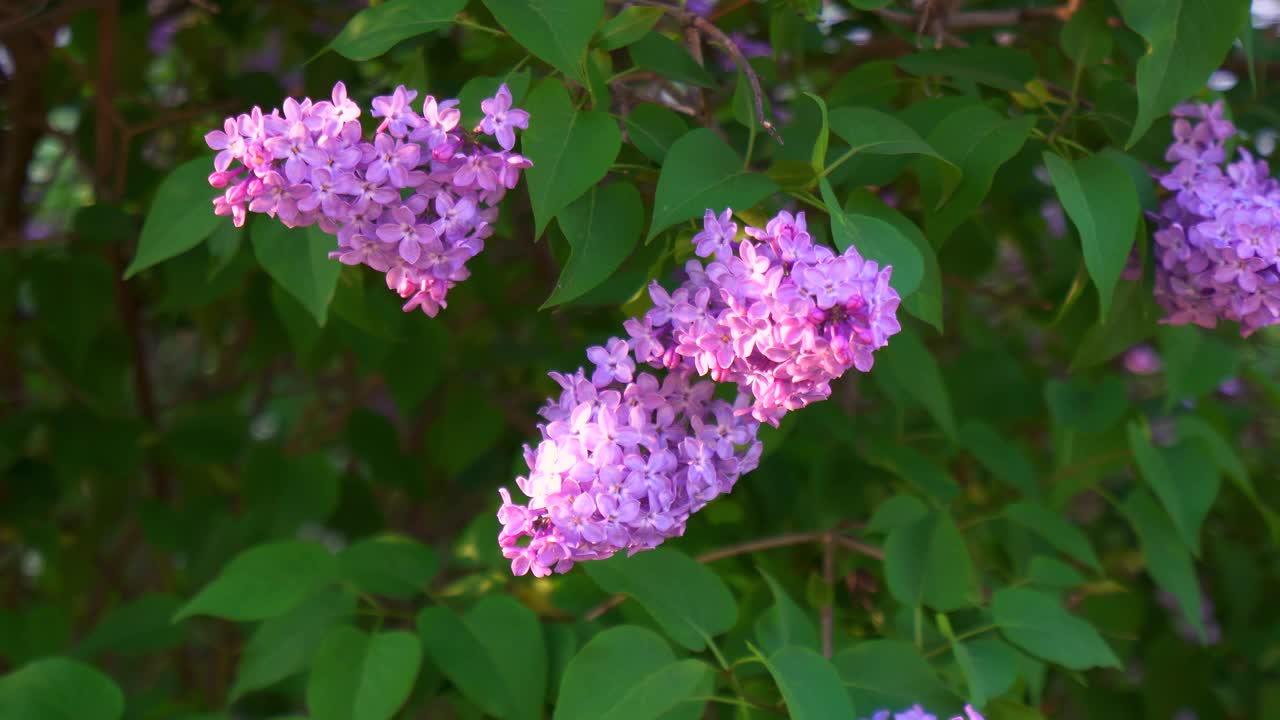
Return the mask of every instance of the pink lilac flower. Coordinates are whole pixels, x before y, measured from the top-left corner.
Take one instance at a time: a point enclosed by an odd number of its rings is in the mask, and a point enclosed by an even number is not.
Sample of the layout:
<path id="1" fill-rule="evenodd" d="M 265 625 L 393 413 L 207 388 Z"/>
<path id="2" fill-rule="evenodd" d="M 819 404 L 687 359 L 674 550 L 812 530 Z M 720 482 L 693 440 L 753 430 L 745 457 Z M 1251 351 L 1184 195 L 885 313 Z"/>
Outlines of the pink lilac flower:
<path id="1" fill-rule="evenodd" d="M 218 151 L 209 183 L 224 192 L 214 200 L 215 214 L 232 216 L 237 227 L 244 224 L 248 211 L 268 215 L 291 227 L 315 225 L 337 237 L 337 248 L 329 257 L 350 265 L 363 264 L 385 274 L 387 285 L 405 300 L 404 311 L 419 309 L 431 317 L 446 305 L 447 290 L 470 276 L 465 264 L 482 250 L 497 218 L 497 205 L 532 163 L 513 151 L 516 128 L 528 128 L 528 113 L 511 107 L 511 94 L 504 84 L 493 98 L 482 101 L 487 121 L 471 135 L 458 130 L 457 101 L 426 97 L 419 115 L 412 106 L 419 94 L 400 85 L 391 95 L 373 98 L 371 116 L 384 119 L 370 140 L 364 139 L 359 121 L 362 109 L 348 97 L 344 83 L 338 82 L 327 100 L 287 98 L 281 108 L 264 115 L 260 109 L 226 120 L 223 127 L 206 135 L 208 147 Z M 481 143 L 483 136 L 495 137 L 500 150 Z"/>
<path id="2" fill-rule="evenodd" d="M 1150 346 L 1144 344 L 1133 347 L 1125 353 L 1123 360 L 1124 367 L 1129 372 L 1136 375 L 1150 375 L 1160 372 L 1162 368 L 1161 356 Z"/>
<path id="3" fill-rule="evenodd" d="M 542 438 L 536 448 L 525 447 L 524 455 L 530 474 L 515 479 L 518 487 L 529 499 L 527 504 L 515 504 L 506 488 L 501 489 L 499 544 L 515 575 L 531 573 L 539 577 L 568 570 L 579 561 L 607 558 L 624 549 L 629 554 L 652 548 L 684 532 L 688 517 L 719 495 L 730 491 L 740 476 L 756 467 L 763 447 L 756 438 L 759 423 L 734 412 L 735 406 L 713 397 L 714 385 L 682 367 L 671 370 L 662 382 L 649 373 L 631 374 L 635 365 L 627 341 L 617 338 L 587 351 L 597 367 L 590 375 L 582 369 L 571 375 L 550 374 L 562 387 L 560 398 L 549 400 L 540 413 L 546 422 L 539 425 Z M 715 427 L 715 442 L 703 431 Z"/>
<path id="4" fill-rule="evenodd" d="M 529 473 L 515 480 L 529 502 L 517 505 L 506 488 L 501 491 L 499 544 L 515 575 L 565 572 L 578 562 L 645 550 L 683 533 L 688 517 L 713 499 L 730 491 L 739 477 L 757 467 L 762 447 L 756 436 L 762 421 L 776 423 L 785 413 L 830 395 L 829 383 L 852 367 L 869 371 L 873 353 L 900 329 L 895 315 L 899 297 L 887 283 L 892 269 L 863 259 L 852 247 L 840 255 L 811 241 L 803 215 L 779 214 L 764 229 L 750 228 L 733 253 L 737 229 L 730 212 L 706 212 L 704 231 L 693 239 L 699 255 L 717 257 L 707 265 L 693 259 L 685 266 L 686 281 L 671 294 L 655 282 L 649 290 L 655 304 L 647 314 L 623 323 L 631 339 L 613 338 L 586 351 L 595 369 L 570 375 L 551 373 L 563 390 L 542 409 L 541 443 L 524 451 Z M 714 397 L 716 381 L 737 385 L 733 403 Z"/>
<path id="5" fill-rule="evenodd" d="M 1174 141 L 1167 150 L 1166 160 L 1176 165 L 1157 179 L 1172 194 L 1163 204 L 1158 217 L 1158 230 L 1154 233 L 1155 297 L 1168 313 L 1163 322 L 1174 325 L 1195 324 L 1212 329 L 1220 319 L 1238 322 L 1243 337 L 1280 321 L 1280 183 L 1269 177 L 1269 166 L 1241 148 L 1235 161 L 1227 164 L 1226 142 L 1235 135 L 1235 126 L 1224 118 L 1222 101 L 1211 105 L 1185 105 L 1175 108 Z"/>
<path id="6" fill-rule="evenodd" d="M 862 258 L 854 247 L 840 254 L 812 242 L 802 214 L 780 213 L 762 229 L 748 227 L 734 254 L 735 226 L 728 211 L 719 216 L 708 210 L 703 231 L 694 237 L 698 256 L 717 256 L 707 264 L 691 259 L 684 268 L 688 279 L 672 294 L 655 282 L 649 290 L 655 306 L 642 318 L 630 320 L 624 326 L 631 337 L 636 360 L 655 368 L 687 367 L 718 382 L 731 382 L 754 398 L 747 411 L 758 421 L 776 424 L 785 413 L 830 396 L 830 383 L 852 367 L 866 373 L 872 368 L 874 351 L 901 329 L 896 317 L 899 296 L 888 283 L 892 269 Z"/>

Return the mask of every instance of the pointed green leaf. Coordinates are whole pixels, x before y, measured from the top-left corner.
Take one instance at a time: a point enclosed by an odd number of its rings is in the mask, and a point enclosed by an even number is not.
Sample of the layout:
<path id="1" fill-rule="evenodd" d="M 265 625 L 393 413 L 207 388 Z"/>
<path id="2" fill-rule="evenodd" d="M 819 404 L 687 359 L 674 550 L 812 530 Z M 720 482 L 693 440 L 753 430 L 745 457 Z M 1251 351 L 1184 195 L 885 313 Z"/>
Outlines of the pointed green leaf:
<path id="1" fill-rule="evenodd" d="M 175 615 L 174 621 L 196 615 L 208 615 L 236 621 L 264 620 L 282 615 L 338 577 L 337 559 L 322 545 L 316 542 L 284 541 L 257 546 L 238 555 L 227 564 L 213 581 L 206 586 Z"/>
<path id="2" fill-rule="evenodd" d="M 250 231 L 250 240 L 259 263 L 280 287 L 302 304 L 320 326 L 326 324 L 329 305 L 334 295 L 343 264 L 328 258 L 328 253 L 337 246 L 333 236 L 323 232 L 315 225 L 304 228 L 287 228 L 277 220 L 263 216 L 254 219 Z"/>
<path id="3" fill-rule="evenodd" d="M 588 45 L 603 15 L 603 0 L 482 0 L 502 27 L 519 43 L 540 59 L 548 63 L 568 76 L 579 81 L 586 81 L 583 62 Z M 537 117 L 530 108 L 533 118 Z"/>
<path id="4" fill-rule="evenodd" d="M 1206 446 L 1199 442 L 1186 442 L 1165 448 L 1154 448 L 1140 424 L 1133 422 L 1128 427 L 1129 448 L 1144 479 L 1155 493 L 1168 513 L 1181 539 L 1196 557 L 1200 555 L 1200 529 L 1220 489 L 1221 477 Z"/>
<path id="5" fill-rule="evenodd" d="M 876 217 L 845 212 L 835 196 L 827 179 L 823 178 L 819 181 L 820 193 L 831 217 L 833 240 L 841 252 L 852 246 L 866 259 L 875 260 L 883 266 L 893 266 L 889 284 L 902 296 L 908 296 L 918 287 L 924 271 L 924 259 L 914 243 L 892 224 Z"/>
<path id="6" fill-rule="evenodd" d="M 0 717 L 16 720 L 118 720 L 124 715 L 124 695 L 113 680 L 98 670 L 80 662 L 60 657 L 48 657 L 25 665 L 0 678 Z"/>
<path id="7" fill-rule="evenodd" d="M 564 672 L 553 720 L 656 720 L 679 705 L 697 706 L 694 698 L 710 673 L 710 667 L 695 659 L 676 660 L 669 646 L 660 636 L 644 628 L 624 625 L 608 629 L 595 636 L 570 661 Z"/>
<path id="8" fill-rule="evenodd" d="M 794 720 L 827 720 L 833 718 L 855 718 L 854 707 L 833 664 L 813 650 L 805 647 L 788 646 L 770 655 L 765 664 L 780 690 L 789 715 Z"/>
<path id="9" fill-rule="evenodd" d="M 1108 315 L 1114 289 L 1126 264 L 1138 225 L 1140 210 L 1136 188 L 1126 170 L 1104 155 L 1096 155 L 1073 162 L 1046 151 L 1043 156 L 1059 199 L 1080 235 L 1085 262 L 1099 295 L 1102 317 Z"/>
<path id="10" fill-rule="evenodd" d="M 647 238 L 650 239 L 677 222 L 703 217 L 708 208 L 719 212 L 728 207 L 738 211 L 749 209 L 776 190 L 777 186 L 765 176 L 742 170 L 742 159 L 712 131 L 704 128 L 688 132 L 671 146 L 657 184 L 653 217 Z"/>
<path id="11" fill-rule="evenodd" d="M 211 199 L 218 194 L 209 184 L 208 177 L 213 170 L 210 158 L 203 156 L 188 161 L 171 171 L 160 184 L 152 200 L 141 231 L 135 256 L 125 271 L 124 278 L 128 279 L 143 270 L 192 249 L 228 220 L 213 214 Z"/>
<path id="12" fill-rule="evenodd" d="M 355 614 L 355 597 L 343 592 L 331 591 L 316 595 L 286 614 L 263 622 L 254 631 L 241 651 L 235 681 L 229 697 L 232 702 L 251 691 L 271 686 L 308 668 L 314 653 L 331 629 Z"/>
<path id="13" fill-rule="evenodd" d="M 1156 504 L 1151 495 L 1144 490 L 1138 489 L 1131 493 L 1123 504 L 1122 510 L 1135 531 L 1149 573 L 1157 585 L 1176 598 L 1186 620 L 1202 637 L 1206 637 L 1203 619 L 1201 587 L 1191 556 L 1168 517 Z"/>
<path id="14" fill-rule="evenodd" d="M 907 606 L 926 606 L 943 611 L 957 610 L 976 603 L 979 597 L 977 574 L 963 537 L 949 514 L 943 511 L 935 511 L 911 524 L 896 528 L 889 533 L 885 546 L 885 575 L 888 588 L 895 599 Z"/>
<path id="15" fill-rule="evenodd" d="M 640 103 L 624 118 L 629 141 L 642 153 L 655 163 L 663 163 L 671 146 L 688 132 L 688 125 L 679 115 L 664 107 L 653 103 Z"/>
<path id="16" fill-rule="evenodd" d="M 817 651 L 819 644 L 817 631 L 812 621 L 777 582 L 773 577 L 761 569 L 760 572 L 769 586 L 774 598 L 774 604 L 757 618 L 755 625 L 755 635 L 763 652 L 769 654 L 790 645 L 810 648 Z"/>
<path id="17" fill-rule="evenodd" d="M 316 652 L 306 690 L 307 705 L 313 720 L 390 720 L 407 700 L 416 680 L 423 649 L 415 635 L 404 631 L 377 632 L 370 635 L 347 625 L 329 632 Z"/>
<path id="18" fill-rule="evenodd" d="M 926 409 L 950 439 L 955 439 L 958 432 L 950 397 L 936 359 L 913 330 L 904 326 L 902 331 L 890 338 L 889 344 L 878 352 L 876 367 L 893 377 L 902 388 Z"/>
<path id="19" fill-rule="evenodd" d="M 1018 502 L 1007 505 L 1004 510 L 1005 516 L 1010 520 L 1039 535 L 1056 549 L 1097 571 L 1101 572 L 1101 564 L 1086 534 L 1081 530 L 1056 513 L 1040 505 L 1028 502 Z"/>
<path id="20" fill-rule="evenodd" d="M 575 109 L 565 88 L 557 79 L 543 80 L 530 94 L 526 107 L 531 116 L 530 126 L 522 138 L 522 151 L 534 164 L 525 172 L 535 219 L 535 235 L 539 236 L 554 217 L 603 179 L 621 149 L 621 134 L 615 121 L 605 113 Z"/>
<path id="21" fill-rule="evenodd" d="M 1012 92 L 1024 91 L 1026 84 L 1036 78 L 1037 70 L 1035 61 L 1025 52 L 1011 48 L 974 46 L 963 48 L 948 48 L 921 52 L 901 57 L 896 61 L 899 67 L 910 74 L 919 76 L 942 75 L 975 82 L 995 88 Z"/>
<path id="22" fill-rule="evenodd" d="M 560 226 L 571 248 L 571 253 L 550 296 L 542 305 L 542 309 L 574 300 L 607 280 L 633 251 L 643 230 L 644 208 L 639 191 L 630 183 L 619 182 L 596 187 L 562 211 L 559 216 Z"/>
<path id="23" fill-rule="evenodd" d="M 684 647 L 696 651 L 705 648 L 705 638 L 721 634 L 733 627 L 737 620 L 737 607 L 733 597 L 721 578 L 715 572 L 678 551 L 660 548 L 628 557 L 617 556 L 611 559 L 583 564 L 587 574 L 605 592 L 629 594 L 647 610 L 670 637 Z"/>
<path id="24" fill-rule="evenodd" d="M 869 713 L 868 708 L 906 708 L 918 703 L 940 713 L 949 708 L 956 709 L 960 699 L 952 693 L 916 647 L 910 643 L 896 640 L 877 639 L 863 641 L 836 654 L 834 661 L 847 692 L 860 713 Z"/>
<path id="25" fill-rule="evenodd" d="M 408 537 L 392 535 L 383 535 L 354 543 L 343 550 L 338 558 L 343 578 L 364 592 L 396 598 L 407 599 L 425 592 L 439 565 L 436 555 L 431 549 Z"/>
<path id="26" fill-rule="evenodd" d="M 597 34 L 597 42 L 602 49 L 611 51 L 622 48 L 639 40 L 647 34 L 664 15 L 664 9 L 660 7 L 640 6 L 627 6 L 620 11 L 603 26 Z"/>
<path id="27" fill-rule="evenodd" d="M 381 55 L 403 40 L 434 30 L 449 26 L 457 14 L 467 4 L 468 0 L 388 0 L 380 4 L 362 10 L 352 17 L 340 33 L 330 42 L 329 47 L 336 52 L 352 60 L 368 60 Z"/>
<path id="28" fill-rule="evenodd" d="M 657 31 L 647 34 L 628 48 L 635 67 L 651 71 L 666 79 L 701 87 L 710 87 L 714 85 L 714 80 L 708 72 L 693 59 L 684 47 Z"/>
<path id="29" fill-rule="evenodd" d="M 1041 495 L 1034 467 L 1022 446 L 1008 440 L 993 427 L 979 420 L 966 420 L 959 430 L 960 443 L 994 476 L 1026 497 L 1034 499 Z"/>
<path id="30" fill-rule="evenodd" d="M 1097 667 L 1120 667 L 1120 661 L 1091 624 L 1068 613 L 1054 597 L 1023 588 L 1004 588 L 993 595 L 992 608 L 995 623 L 1009 641 L 1033 655 L 1073 670 L 1081 670 Z"/>
<path id="31" fill-rule="evenodd" d="M 1147 40 L 1147 53 L 1139 60 L 1137 69 L 1138 113 L 1126 145 L 1131 148 L 1147 131 L 1156 118 L 1164 115 L 1176 104 L 1203 87 L 1210 74 L 1220 66 L 1250 16 L 1250 0 L 1118 0 L 1117 4 L 1127 25 Z"/>

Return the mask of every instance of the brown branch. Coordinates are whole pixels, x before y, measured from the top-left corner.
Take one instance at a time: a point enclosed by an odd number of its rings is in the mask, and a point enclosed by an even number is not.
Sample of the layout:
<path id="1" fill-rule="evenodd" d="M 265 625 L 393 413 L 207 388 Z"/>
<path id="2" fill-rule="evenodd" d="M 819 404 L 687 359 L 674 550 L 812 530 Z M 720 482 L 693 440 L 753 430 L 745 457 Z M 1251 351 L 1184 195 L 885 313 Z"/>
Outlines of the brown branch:
<path id="1" fill-rule="evenodd" d="M 834 596 L 835 592 L 834 575 L 835 546 L 834 533 L 828 532 L 823 534 L 821 540 L 823 548 L 822 567 L 822 574 L 823 582 L 830 596 L 825 601 L 820 612 L 821 638 L 821 649 L 824 658 L 830 659 L 833 654 L 834 616 Z"/>

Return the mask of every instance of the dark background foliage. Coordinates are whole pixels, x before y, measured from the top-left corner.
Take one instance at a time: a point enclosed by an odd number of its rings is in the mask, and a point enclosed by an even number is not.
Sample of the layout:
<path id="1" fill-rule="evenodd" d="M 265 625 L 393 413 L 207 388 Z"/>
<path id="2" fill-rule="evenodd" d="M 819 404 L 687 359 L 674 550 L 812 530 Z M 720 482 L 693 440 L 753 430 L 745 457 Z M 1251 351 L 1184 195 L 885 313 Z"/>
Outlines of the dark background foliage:
<path id="1" fill-rule="evenodd" d="M 990 718 L 1280 718 L 1280 614 L 1276 613 L 1280 334 L 1158 327 L 1146 250 L 1157 193 L 1145 171 L 1163 167 L 1173 101 L 1225 97 L 1247 145 L 1270 155 L 1278 128 L 1275 31 L 1242 0 L 1138 0 L 915 2 L 802 0 L 721 1 L 707 19 L 739 41 L 770 45 L 753 63 L 782 146 L 759 125 L 746 75 L 704 34 L 688 54 L 682 13 L 589 0 L 393 0 L 368 11 L 364 2 L 66 0 L 10 3 L 1 11 L 0 380 L 0 718 L 531 718 L 860 717 L 920 701 L 940 716 L 972 701 Z M 660 550 L 594 564 L 549 579 L 513 578 L 496 545 L 497 486 L 512 485 L 555 370 L 569 370 L 647 304 L 646 282 L 674 279 L 703 206 L 728 205 L 759 222 L 781 207 L 807 210 L 815 236 L 893 263 L 904 294 L 904 332 L 877 356 L 874 372 L 838 381 L 833 397 L 763 431 L 764 463 Z M 242 231 L 212 215 L 204 134 L 229 114 L 278 106 L 286 95 L 322 97 L 341 79 L 361 105 L 402 83 L 440 98 L 462 96 L 466 115 L 504 78 L 547 129 L 598 112 L 627 137 L 615 158 L 586 140 L 560 174 L 528 179 L 503 203 L 499 230 L 438 319 L 402 313 L 376 273 L 323 260 L 332 238 L 254 217 Z M 645 205 L 589 239 L 563 218 L 606 187 L 633 186 Z M 1089 158 L 1118 192 L 1073 196 L 1066 178 Z M 743 169 L 762 192 L 697 191 L 708 167 L 717 178 Z M 538 92 L 560 86 L 575 103 L 568 116 L 538 111 Z M 561 205 L 530 203 L 529 183 L 579 189 Z M 1066 221 L 1057 198 L 1095 214 L 1093 232 Z M 1120 280 L 1132 237 L 1146 274 Z M 663 196 L 700 202 L 695 214 L 672 214 Z"/>

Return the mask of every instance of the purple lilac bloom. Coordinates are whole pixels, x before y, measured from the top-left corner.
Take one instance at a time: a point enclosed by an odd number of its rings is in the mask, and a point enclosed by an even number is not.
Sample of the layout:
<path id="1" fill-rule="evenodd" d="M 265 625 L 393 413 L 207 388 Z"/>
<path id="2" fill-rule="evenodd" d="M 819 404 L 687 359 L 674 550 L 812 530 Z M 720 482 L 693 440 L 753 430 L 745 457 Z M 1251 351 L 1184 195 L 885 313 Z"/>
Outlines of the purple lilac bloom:
<path id="1" fill-rule="evenodd" d="M 730 213 L 706 212 L 704 231 L 693 239 L 699 255 L 717 257 L 704 266 L 698 259 L 686 263 L 686 281 L 670 295 L 656 282 L 649 289 L 655 305 L 645 316 L 624 322 L 630 340 L 615 338 L 586 352 L 595 369 L 570 375 L 551 373 L 563 392 L 542 409 L 541 443 L 524 451 L 530 474 L 515 479 L 529 503 L 517 505 L 506 488 L 501 491 L 499 544 L 515 575 L 566 572 L 578 561 L 606 558 L 625 548 L 631 555 L 683 534 L 688 517 L 719 495 L 730 491 L 738 478 L 756 467 L 763 447 L 756 437 L 761 422 L 776 423 L 785 413 L 830 396 L 830 382 L 854 366 L 864 372 L 872 368 L 872 353 L 901 329 L 895 317 L 900 297 L 888 284 L 891 269 L 863 259 L 853 247 L 840 255 L 811 241 L 803 214 L 780 213 L 764 229 L 750 228 L 733 253 L 737 230 Z M 733 403 L 713 398 L 715 382 L 735 383 L 738 395 Z M 643 372 L 645 366 L 665 375 Z"/>
<path id="2" fill-rule="evenodd" d="M 905 710 L 895 713 L 888 710 L 879 710 L 866 720 L 937 720 L 936 716 L 925 711 L 923 707 L 918 704 Z M 986 720 L 983 716 L 969 704 L 964 707 L 965 717 L 955 716 L 950 720 Z"/>
<path id="3" fill-rule="evenodd" d="M 687 518 L 719 495 L 730 491 L 740 476 L 756 467 L 763 447 L 755 437 L 760 424 L 735 411 L 735 406 L 712 397 L 715 386 L 682 367 L 671 370 L 662 381 L 650 373 L 632 374 L 635 364 L 627 341 L 614 337 L 604 346 L 587 350 L 597 369 L 590 375 L 581 368 L 574 374 L 550 374 L 562 387 L 561 397 L 549 401 L 540 412 L 546 422 L 539 425 L 542 439 L 536 448 L 524 447 L 530 473 L 515 480 L 529 502 L 515 505 L 507 488 L 501 488 L 499 544 L 515 575 L 531 572 L 538 577 L 569 570 L 576 562 L 606 558 L 624 549 L 630 554 L 655 547 L 668 538 L 683 535 Z M 737 408 L 747 400 L 740 396 Z"/>
<path id="4" fill-rule="evenodd" d="M 1172 193 L 1162 206 L 1158 219 L 1159 229 L 1154 233 L 1155 297 L 1168 313 L 1163 322 L 1174 325 L 1195 324 L 1212 329 L 1222 319 L 1238 322 L 1243 337 L 1280 321 L 1280 184 L 1269 176 L 1269 166 L 1241 148 L 1237 160 L 1228 164 L 1225 143 L 1236 133 L 1233 124 L 1224 118 L 1221 100 L 1213 105 L 1183 105 L 1174 109 L 1174 141 L 1167 150 L 1166 160 L 1177 165 L 1157 179 Z"/>
<path id="5" fill-rule="evenodd" d="M 208 147 L 218 151 L 209 184 L 225 192 L 213 201 L 215 214 L 232 216 L 237 227 L 243 225 L 248 212 L 263 213 L 293 227 L 314 225 L 337 236 L 337 249 L 329 256 L 349 265 L 363 264 L 385 274 L 388 287 L 405 299 L 404 311 L 419 309 L 433 317 L 446 305 L 447 290 L 470 276 L 465 264 L 482 250 L 498 215 L 497 204 L 532 163 L 514 151 L 515 129 L 528 127 L 528 113 L 511 107 L 511 92 L 503 84 L 495 97 L 481 102 L 487 116 L 472 136 L 459 130 L 457 100 L 424 99 L 421 116 L 411 107 L 418 93 L 400 86 L 390 95 L 372 99 L 372 116 L 384 118 L 371 140 L 365 141 L 359 121 L 362 109 L 347 96 L 345 85 L 339 81 L 326 101 L 286 99 L 282 108 L 265 115 L 260 109 L 226 120 L 223 129 L 206 134 Z M 480 135 L 493 136 L 501 149 L 495 149 L 474 139 Z"/>
<path id="6" fill-rule="evenodd" d="M 1150 375 L 1160 372 L 1162 368 L 1162 361 L 1160 355 L 1149 345 L 1143 344 L 1134 347 L 1127 351 L 1123 359 L 1124 366 L 1127 371 L 1136 375 Z"/>
<path id="7" fill-rule="evenodd" d="M 804 213 L 781 212 L 762 229 L 748 227 L 733 253 L 736 228 L 729 213 L 718 216 L 708 210 L 703 231 L 694 238 L 699 256 L 717 255 L 704 266 L 699 260 L 689 260 L 685 268 L 687 280 L 671 295 L 655 282 L 649 290 L 655 306 L 642 318 L 633 319 L 624 326 L 631 336 L 637 361 L 655 368 L 687 367 L 718 382 L 732 382 L 755 399 L 747 411 L 758 421 L 776 424 L 785 413 L 830 396 L 830 382 L 852 367 L 866 373 L 873 365 L 873 353 L 901 328 L 896 318 L 899 296 L 888 283 L 892 269 L 862 258 L 854 247 L 839 255 L 824 246 L 815 245 L 806 230 Z"/>

